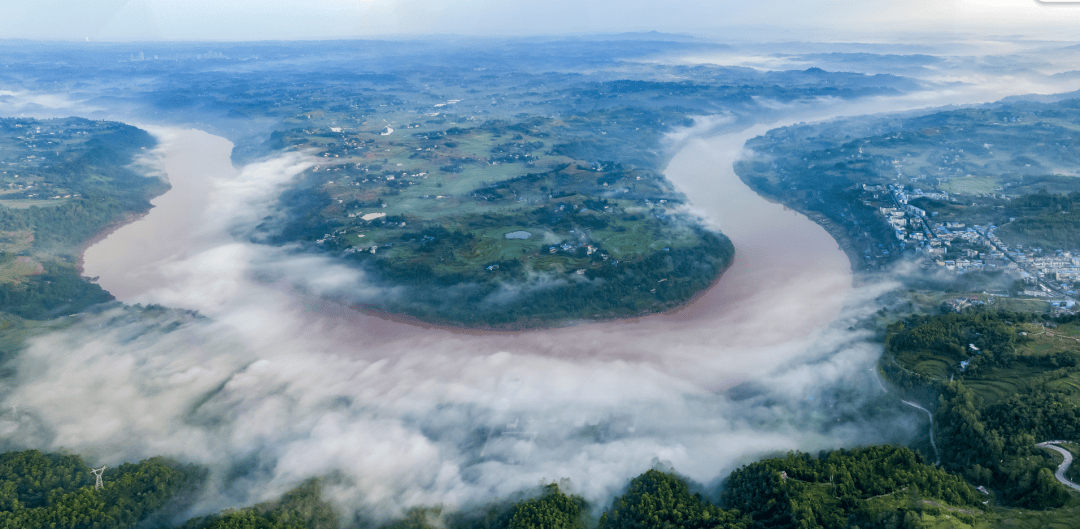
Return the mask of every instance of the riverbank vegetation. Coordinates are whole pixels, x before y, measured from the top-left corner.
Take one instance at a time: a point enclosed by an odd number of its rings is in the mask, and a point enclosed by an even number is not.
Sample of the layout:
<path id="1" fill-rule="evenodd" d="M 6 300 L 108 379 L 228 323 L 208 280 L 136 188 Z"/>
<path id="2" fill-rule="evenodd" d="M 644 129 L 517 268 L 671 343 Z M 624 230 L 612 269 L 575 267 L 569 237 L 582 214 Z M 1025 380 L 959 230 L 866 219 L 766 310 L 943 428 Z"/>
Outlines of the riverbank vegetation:
<path id="1" fill-rule="evenodd" d="M 131 167 L 139 155 L 155 145 L 155 141 L 147 132 L 125 124 L 73 118 L 45 120 L 7 118 L 0 120 L 0 311 L 30 320 L 43 320 L 80 312 L 90 306 L 113 299 L 110 294 L 80 275 L 78 264 L 81 251 L 96 235 L 151 209 L 150 199 L 166 190 L 168 184 Z"/>
<path id="2" fill-rule="evenodd" d="M 941 255 L 942 262 L 976 258 L 984 268 L 1004 257 L 975 257 L 963 249 L 992 254 L 994 247 L 969 246 L 972 226 L 980 226 L 984 234 L 993 225 L 1004 246 L 1067 252 L 1080 250 L 1080 219 L 1077 215 L 1080 180 L 1075 177 L 1075 147 L 1072 132 L 1080 121 L 1080 99 L 1067 99 L 1056 102 L 1008 101 L 967 109 L 878 117 L 864 117 L 779 128 L 746 143 L 755 153 L 736 165 L 737 174 L 752 188 L 793 208 L 828 219 L 822 223 L 844 245 L 856 269 L 878 269 L 907 254 L 958 249 L 958 255 Z"/>

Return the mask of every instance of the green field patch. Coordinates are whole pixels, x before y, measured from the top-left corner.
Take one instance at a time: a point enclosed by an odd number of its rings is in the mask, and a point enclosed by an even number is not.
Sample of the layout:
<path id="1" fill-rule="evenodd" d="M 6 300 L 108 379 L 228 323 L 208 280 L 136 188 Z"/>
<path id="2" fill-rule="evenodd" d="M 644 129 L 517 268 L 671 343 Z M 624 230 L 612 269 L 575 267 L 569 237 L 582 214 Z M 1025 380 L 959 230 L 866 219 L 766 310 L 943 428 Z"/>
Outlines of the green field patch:
<path id="1" fill-rule="evenodd" d="M 922 528 L 929 529 L 964 529 L 976 527 L 979 520 L 985 516 L 985 511 L 968 507 L 958 507 L 939 500 L 925 499 L 914 491 L 905 489 L 890 494 L 871 498 L 865 501 L 864 512 L 890 513 L 911 511 L 916 514 L 916 519 Z"/>
<path id="2" fill-rule="evenodd" d="M 1044 313 L 1048 311 L 1050 307 L 1050 303 L 1044 300 L 1004 297 L 997 297 L 995 301 L 997 306 L 1002 309 L 1017 312 L 1040 313 Z"/>
<path id="3" fill-rule="evenodd" d="M 0 256 L 0 283 L 17 283 L 27 276 L 31 276 L 44 273 L 44 268 L 41 263 L 27 256 L 18 256 L 8 253 L 2 253 Z"/>
<path id="4" fill-rule="evenodd" d="M 600 242 L 613 258 L 622 259 L 648 252 L 657 250 L 663 247 L 670 247 L 671 243 L 662 238 L 647 225 L 638 225 L 622 226 L 627 229 L 619 230 L 611 229 L 594 232 L 595 239 Z"/>
<path id="5" fill-rule="evenodd" d="M 965 380 L 965 385 L 972 390 L 983 399 L 988 404 L 1000 402 L 1017 393 L 1027 384 L 1020 378 L 1012 377 L 1005 377 L 1000 379 L 969 379 Z"/>
<path id="6" fill-rule="evenodd" d="M 477 241 L 473 244 L 472 248 L 461 252 L 460 256 L 464 259 L 477 263 L 485 263 L 507 259 L 518 259 L 536 253 L 539 249 L 539 245 L 535 242 L 531 243 L 527 240 L 508 239 L 504 237 L 481 235 Z"/>
<path id="7" fill-rule="evenodd" d="M 17 253 L 29 251 L 32 248 L 35 238 L 32 230 L 22 230 L 20 231 L 0 231 L 0 252 Z"/>
<path id="8" fill-rule="evenodd" d="M 1059 347 L 1044 340 L 1038 340 L 1040 341 L 1027 344 L 1021 348 L 1020 353 L 1029 356 L 1041 356 L 1054 353 L 1058 351 Z"/>
<path id="9" fill-rule="evenodd" d="M 6 200 L 0 200 L 0 206 L 15 209 L 26 209 L 32 207 L 56 207 L 68 201 L 64 199 L 43 199 L 39 200 L 35 199 L 10 199 Z"/>
<path id="10" fill-rule="evenodd" d="M 1027 355 L 1043 355 L 1064 352 L 1073 352 L 1080 353 L 1080 328 L 1074 323 L 1063 325 L 1047 327 L 1034 324 L 1026 324 L 1021 327 L 1029 340 L 1019 346 L 1017 353 Z"/>
<path id="11" fill-rule="evenodd" d="M 981 372 L 978 378 L 967 378 L 963 383 L 985 399 L 987 404 L 991 404 L 1002 401 L 1012 395 L 1028 391 L 1034 387 L 1041 385 L 1043 390 L 1060 391 L 1072 395 L 1078 388 L 1077 382 L 1074 376 L 1068 374 L 1056 367 L 1040 367 L 1026 366 L 1018 364 L 1011 368 L 995 368 Z"/>
<path id="12" fill-rule="evenodd" d="M 1076 396 L 1080 394 L 1080 382 L 1075 375 L 1070 375 L 1068 376 L 1049 381 L 1045 383 L 1045 389 L 1049 391 L 1059 392 Z"/>
<path id="13" fill-rule="evenodd" d="M 912 371 L 941 380 L 947 380 L 951 374 L 956 372 L 959 367 L 959 362 L 953 358 L 928 351 L 905 351 L 897 354 L 896 359 L 899 364 Z"/>
<path id="14" fill-rule="evenodd" d="M 546 272 L 563 273 L 567 271 L 567 264 L 565 260 L 555 255 L 548 255 L 540 254 L 530 261 L 535 270 Z"/>
<path id="15" fill-rule="evenodd" d="M 1001 179 L 996 176 L 980 176 L 968 175 L 966 176 L 954 177 L 942 182 L 936 187 L 941 190 L 953 194 L 979 195 L 986 194 L 992 194 L 1001 191 Z"/>
<path id="16" fill-rule="evenodd" d="M 958 364 L 950 359 L 938 356 L 929 358 L 922 358 L 912 365 L 912 370 L 939 379 L 946 379 L 950 373 L 950 369 L 955 370 Z"/>
<path id="17" fill-rule="evenodd" d="M 1012 509 L 996 508 L 981 518 L 973 527 L 977 529 L 996 529 L 1000 528 L 1017 529 L 1074 529 L 1080 526 L 1080 500 L 1076 494 L 1072 494 L 1071 498 L 1065 506 L 1056 509 L 1046 510 Z"/>

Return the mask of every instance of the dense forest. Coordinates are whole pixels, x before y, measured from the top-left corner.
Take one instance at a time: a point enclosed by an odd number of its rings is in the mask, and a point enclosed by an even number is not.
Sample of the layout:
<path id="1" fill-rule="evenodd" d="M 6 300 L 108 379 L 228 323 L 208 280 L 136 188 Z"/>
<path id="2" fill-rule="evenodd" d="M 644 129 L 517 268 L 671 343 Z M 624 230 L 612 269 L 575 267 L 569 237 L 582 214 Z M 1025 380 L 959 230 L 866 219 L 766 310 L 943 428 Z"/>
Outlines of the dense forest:
<path id="1" fill-rule="evenodd" d="M 1069 319 L 1048 320 L 1028 314 L 1004 311 L 970 310 L 966 312 L 931 316 L 913 316 L 889 326 L 882 368 L 909 396 L 933 405 L 937 440 L 943 467 L 963 474 L 970 482 L 996 489 L 1004 502 L 1031 508 L 1061 507 L 1069 494 L 1053 477 L 1054 459 L 1034 446 L 1037 442 L 1061 439 L 1074 439 L 1080 436 L 1080 409 L 1077 405 L 1076 373 L 1080 373 L 1080 355 L 1074 350 L 1043 350 L 1038 354 L 1028 330 L 1066 323 Z"/>
<path id="2" fill-rule="evenodd" d="M 664 528 L 694 529 L 717 528 L 747 529 L 752 525 L 750 519 L 737 509 L 724 509 L 707 501 L 699 494 L 692 494 L 686 481 L 672 474 L 654 470 L 650 470 L 631 480 L 627 491 L 621 496 L 614 499 L 610 508 L 600 517 L 598 529 L 631 529 Z"/>
<path id="3" fill-rule="evenodd" d="M 206 472 L 157 458 L 104 471 L 103 488 L 97 491 L 91 471 L 78 457 L 32 451 L 0 454 L 0 527 L 61 527 L 77 529 L 143 527 L 175 527 L 179 529 L 325 529 L 352 528 L 407 529 L 699 529 L 804 528 L 918 528 L 923 517 L 950 515 L 971 524 L 985 513 L 985 496 L 958 475 L 927 463 L 920 455 L 904 447 L 874 446 L 859 449 L 828 451 L 815 455 L 796 452 L 746 465 L 732 473 L 714 491 L 667 471 L 651 469 L 632 479 L 602 512 L 581 497 L 563 490 L 570 484 L 549 484 L 482 507 L 451 512 L 439 507 L 413 509 L 400 519 L 378 520 L 360 514 L 348 515 L 322 497 L 322 482 L 312 479 L 276 501 L 183 520 L 184 510 L 193 504 Z M 1051 485 L 1040 472 L 1036 486 L 1057 493 Z"/>
<path id="4" fill-rule="evenodd" d="M 92 470 L 77 456 L 44 453 L 32 451 L 0 453 L 0 529 L 24 529 L 35 527 L 57 527 L 87 529 L 114 529 L 143 527 L 152 522 L 160 525 L 162 515 L 182 510 L 195 494 L 204 474 L 201 469 L 155 458 L 136 463 L 125 463 L 114 469 L 106 468 L 102 474 L 102 487 L 97 490 Z"/>
<path id="5" fill-rule="evenodd" d="M 342 517 L 336 508 L 322 498 L 320 480 L 310 480 L 295 489 L 283 495 L 281 499 L 240 510 L 230 510 L 220 513 L 195 517 L 180 525 L 177 529 L 338 529 L 343 526 Z M 403 526 L 398 529 L 411 529 Z"/>
<path id="6" fill-rule="evenodd" d="M 723 504 L 748 514 L 761 527 L 840 528 L 856 525 L 860 527 L 894 527 L 922 509 L 909 503 L 908 496 L 915 495 L 921 502 L 936 500 L 957 508 L 979 507 L 981 499 L 975 489 L 958 476 L 929 463 L 906 447 L 876 446 L 859 449 L 824 452 L 815 458 L 807 454 L 790 454 L 783 458 L 768 459 L 739 468 L 727 478 L 722 495 Z"/>

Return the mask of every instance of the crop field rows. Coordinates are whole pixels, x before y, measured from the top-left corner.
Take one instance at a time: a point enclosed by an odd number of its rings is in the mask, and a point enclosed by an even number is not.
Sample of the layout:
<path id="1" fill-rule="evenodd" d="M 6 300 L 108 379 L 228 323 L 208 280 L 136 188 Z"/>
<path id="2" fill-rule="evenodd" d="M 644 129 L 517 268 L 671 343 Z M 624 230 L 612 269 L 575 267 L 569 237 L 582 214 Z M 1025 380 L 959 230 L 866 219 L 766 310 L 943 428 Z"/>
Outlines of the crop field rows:
<path id="1" fill-rule="evenodd" d="M 968 352 L 961 357 L 928 350 L 916 351 L 904 351 L 896 354 L 896 360 L 907 368 L 940 381 L 949 381 L 963 375 L 964 384 L 982 398 L 987 405 L 1004 401 L 1011 396 L 1027 392 L 1037 387 L 1070 395 L 1072 400 L 1080 405 L 1080 375 L 1066 370 L 1061 370 L 1053 365 L 1029 365 L 1017 362 L 1007 366 L 984 367 L 973 371 L 960 367 L 960 360 L 972 361 L 976 359 L 979 353 Z M 1039 357 L 1064 353 L 1080 354 L 1080 324 L 1073 323 L 1050 327 L 1029 323 L 1018 323 L 1013 328 L 1015 333 L 1025 333 L 1016 348 L 1016 354 L 1025 357 Z"/>

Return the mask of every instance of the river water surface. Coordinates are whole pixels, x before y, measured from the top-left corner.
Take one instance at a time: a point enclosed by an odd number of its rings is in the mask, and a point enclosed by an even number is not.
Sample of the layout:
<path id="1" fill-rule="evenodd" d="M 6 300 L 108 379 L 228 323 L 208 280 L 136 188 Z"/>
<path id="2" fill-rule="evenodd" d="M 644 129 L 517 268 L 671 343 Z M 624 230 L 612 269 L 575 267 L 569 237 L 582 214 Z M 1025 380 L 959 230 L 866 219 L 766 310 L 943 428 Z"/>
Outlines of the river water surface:
<path id="1" fill-rule="evenodd" d="M 128 301 L 168 282 L 161 269 L 178 260 L 184 259 L 217 238 L 206 232 L 203 221 L 215 180 L 235 178 L 236 171 L 230 161 L 232 145 L 223 139 L 197 130 L 172 130 L 147 127 L 154 133 L 160 145 L 146 162 L 155 167 L 171 184 L 171 190 L 152 200 L 154 208 L 145 216 L 135 222 L 126 224 L 84 252 L 84 272 L 89 276 L 99 276 L 99 284 L 119 299 Z M 200 240 L 200 235 L 211 240 Z"/>

